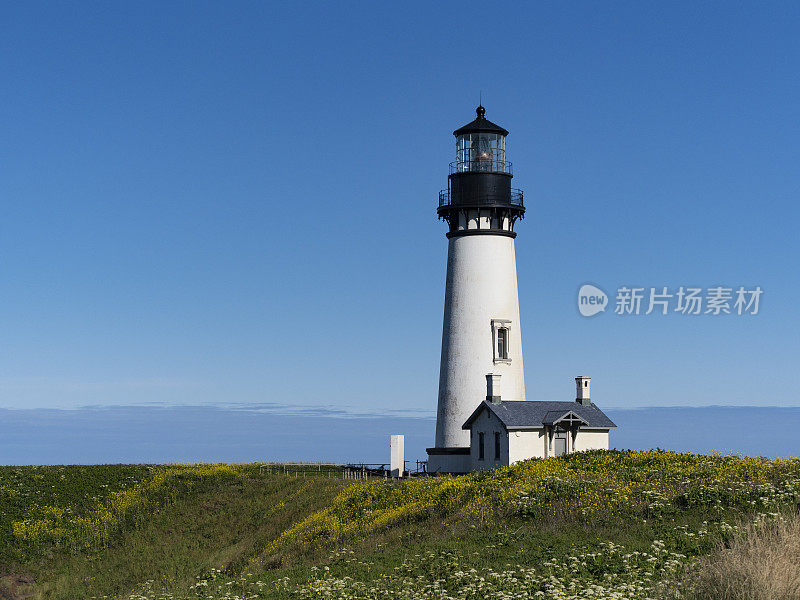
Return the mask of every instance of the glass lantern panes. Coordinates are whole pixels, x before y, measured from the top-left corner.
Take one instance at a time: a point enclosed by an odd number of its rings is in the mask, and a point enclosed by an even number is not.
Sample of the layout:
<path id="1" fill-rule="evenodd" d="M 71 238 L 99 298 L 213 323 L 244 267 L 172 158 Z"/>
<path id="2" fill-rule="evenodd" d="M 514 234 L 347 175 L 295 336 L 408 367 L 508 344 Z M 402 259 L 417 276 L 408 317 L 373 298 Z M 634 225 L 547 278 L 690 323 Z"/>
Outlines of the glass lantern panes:
<path id="1" fill-rule="evenodd" d="M 505 159 L 505 136 L 495 133 L 468 133 L 456 137 L 457 149 L 457 156 L 456 167 L 457 172 L 473 171 L 478 172 L 508 172 Z"/>

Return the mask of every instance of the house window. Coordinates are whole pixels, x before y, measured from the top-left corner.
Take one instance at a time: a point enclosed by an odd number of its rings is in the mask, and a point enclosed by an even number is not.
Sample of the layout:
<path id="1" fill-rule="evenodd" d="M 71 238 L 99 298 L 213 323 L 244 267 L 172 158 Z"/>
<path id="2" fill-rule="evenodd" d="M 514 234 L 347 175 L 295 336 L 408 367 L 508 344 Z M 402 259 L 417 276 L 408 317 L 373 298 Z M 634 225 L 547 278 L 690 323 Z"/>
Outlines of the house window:
<path id="1" fill-rule="evenodd" d="M 485 432 L 478 432 L 478 460 L 484 460 L 484 444 Z"/>
<path id="2" fill-rule="evenodd" d="M 493 353 L 494 363 L 501 362 L 509 363 L 510 327 L 511 321 L 502 319 L 492 319 Z"/>
<path id="3" fill-rule="evenodd" d="M 494 458 L 496 461 L 500 460 L 500 433 L 495 431 L 494 436 Z"/>

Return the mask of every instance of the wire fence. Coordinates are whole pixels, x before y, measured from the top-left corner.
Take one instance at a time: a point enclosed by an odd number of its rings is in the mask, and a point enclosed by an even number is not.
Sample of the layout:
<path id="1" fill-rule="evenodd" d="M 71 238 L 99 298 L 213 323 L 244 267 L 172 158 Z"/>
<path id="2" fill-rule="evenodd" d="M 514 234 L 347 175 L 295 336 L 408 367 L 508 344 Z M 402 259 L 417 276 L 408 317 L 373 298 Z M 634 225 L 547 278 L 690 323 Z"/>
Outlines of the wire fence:
<path id="1" fill-rule="evenodd" d="M 368 463 L 346 464 L 324 463 L 262 463 L 259 467 L 259 474 L 281 475 L 286 477 L 301 478 L 313 477 L 336 478 L 351 480 L 387 479 L 392 477 L 390 465 L 386 463 Z M 427 475 L 427 461 L 406 461 L 403 477 Z"/>

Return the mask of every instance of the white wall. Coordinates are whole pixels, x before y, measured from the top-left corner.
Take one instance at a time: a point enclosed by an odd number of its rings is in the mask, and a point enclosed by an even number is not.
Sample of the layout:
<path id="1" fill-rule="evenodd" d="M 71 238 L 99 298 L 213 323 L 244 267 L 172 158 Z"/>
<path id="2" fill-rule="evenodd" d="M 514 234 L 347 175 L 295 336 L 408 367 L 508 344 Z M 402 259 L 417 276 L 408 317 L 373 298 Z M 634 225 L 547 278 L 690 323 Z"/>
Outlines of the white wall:
<path id="1" fill-rule="evenodd" d="M 470 444 L 471 470 L 480 470 L 491 469 L 509 464 L 509 442 L 507 434 L 499 419 L 485 408 L 480 415 L 472 424 Z M 479 432 L 484 432 L 484 460 L 479 460 Z M 495 459 L 495 433 L 500 433 L 500 459 Z"/>
<path id="2" fill-rule="evenodd" d="M 577 452 L 595 449 L 603 449 L 607 450 L 609 447 L 609 430 L 593 431 L 579 430 L 574 440 L 574 451 Z"/>
<path id="3" fill-rule="evenodd" d="M 490 235 L 472 235 L 449 239 L 436 435 L 436 447 L 465 447 L 470 444 L 469 432 L 462 429 L 462 425 L 486 395 L 486 373 L 493 372 L 501 374 L 501 395 L 504 400 L 525 400 L 521 333 L 518 300 L 514 239 L 506 236 Z M 492 319 L 510 319 L 509 364 L 494 363 Z"/>
<path id="4" fill-rule="evenodd" d="M 509 456 L 510 464 L 531 458 L 545 458 L 545 450 L 546 438 L 544 429 L 535 430 L 513 431 L 509 432 Z"/>
<path id="5" fill-rule="evenodd" d="M 473 423 L 471 429 L 469 470 L 484 470 L 512 464 L 532 458 L 544 458 L 553 454 L 547 451 L 548 438 L 546 429 L 506 431 L 500 420 L 488 410 L 483 410 Z M 591 431 L 579 430 L 575 438 L 570 437 L 568 441 L 568 452 L 577 452 L 598 449 L 609 449 L 609 430 Z M 496 461 L 494 451 L 494 433 L 500 433 L 500 458 Z M 485 433 L 484 460 L 479 460 L 479 432 Z"/>
<path id="6" fill-rule="evenodd" d="M 554 454 L 547 451 L 548 438 L 545 429 L 534 430 L 514 431 L 509 432 L 509 456 L 510 464 L 531 458 L 544 458 Z M 609 430 L 595 431 L 579 430 L 576 437 L 568 439 L 568 452 L 577 452 L 596 449 L 609 449 Z"/>

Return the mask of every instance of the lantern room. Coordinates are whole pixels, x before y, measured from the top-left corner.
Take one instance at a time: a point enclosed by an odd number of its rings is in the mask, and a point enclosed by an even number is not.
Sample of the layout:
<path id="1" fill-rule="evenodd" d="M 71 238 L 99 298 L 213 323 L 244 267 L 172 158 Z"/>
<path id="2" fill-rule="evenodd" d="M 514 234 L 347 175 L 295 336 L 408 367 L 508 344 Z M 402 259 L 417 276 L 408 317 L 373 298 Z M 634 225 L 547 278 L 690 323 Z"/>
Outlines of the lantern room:
<path id="1" fill-rule="evenodd" d="M 487 234 L 514 235 L 514 222 L 524 216 L 522 191 L 511 187 L 513 175 L 511 163 L 506 160 L 506 137 L 509 132 L 485 118 L 485 108 L 478 105 L 476 119 L 453 132 L 456 139 L 456 161 L 451 163 L 447 190 L 440 191 L 438 215 L 449 224 L 448 237 L 463 235 Z"/>
<path id="2" fill-rule="evenodd" d="M 508 134 L 506 130 L 485 119 L 485 107 L 479 106 L 476 111 L 477 119 L 454 132 L 456 139 L 456 162 L 452 165 L 451 173 L 464 172 L 489 172 L 510 173 L 511 164 L 505 160 L 505 139 Z"/>

